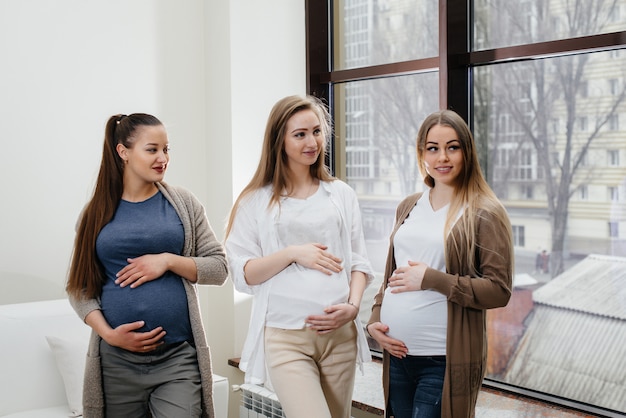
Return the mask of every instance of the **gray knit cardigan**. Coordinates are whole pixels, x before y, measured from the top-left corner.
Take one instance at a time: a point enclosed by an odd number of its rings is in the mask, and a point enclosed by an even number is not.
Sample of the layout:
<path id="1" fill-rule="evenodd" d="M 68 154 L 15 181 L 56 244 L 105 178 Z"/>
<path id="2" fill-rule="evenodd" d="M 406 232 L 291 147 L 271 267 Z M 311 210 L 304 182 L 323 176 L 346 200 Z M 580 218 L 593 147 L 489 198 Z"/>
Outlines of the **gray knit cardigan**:
<path id="1" fill-rule="evenodd" d="M 170 186 L 162 182 L 157 184 L 158 188 L 175 209 L 183 224 L 185 238 L 182 256 L 192 257 L 197 267 L 197 284 L 214 285 L 223 285 L 228 275 L 228 268 L 224 250 L 221 244 L 216 238 L 210 225 L 203 206 L 190 192 L 182 188 Z M 201 375 L 202 387 L 203 418 L 211 418 L 215 417 L 212 395 L 212 371 L 210 353 L 202 321 L 196 283 L 192 283 L 182 278 L 186 290 L 191 326 Z M 83 392 L 83 418 L 104 418 L 104 404 L 99 346 L 101 341 L 99 335 L 92 330 L 86 362 Z M 84 320 L 89 313 L 100 308 L 99 299 L 78 299 L 70 297 L 70 302 L 80 318 Z"/>

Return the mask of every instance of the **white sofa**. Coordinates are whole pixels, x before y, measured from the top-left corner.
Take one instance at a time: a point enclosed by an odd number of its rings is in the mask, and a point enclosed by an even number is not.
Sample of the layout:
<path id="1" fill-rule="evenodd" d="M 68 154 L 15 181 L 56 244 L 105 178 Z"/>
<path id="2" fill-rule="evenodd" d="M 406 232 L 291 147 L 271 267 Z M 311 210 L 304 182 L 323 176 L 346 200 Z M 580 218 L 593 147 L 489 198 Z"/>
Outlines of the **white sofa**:
<path id="1" fill-rule="evenodd" d="M 81 416 L 82 383 L 85 357 L 90 330 L 77 316 L 66 299 L 4 305 L 0 305 L 0 418 L 64 418 L 70 416 Z M 216 418 L 227 418 L 229 386 L 227 378 L 214 375 L 214 399 Z"/>

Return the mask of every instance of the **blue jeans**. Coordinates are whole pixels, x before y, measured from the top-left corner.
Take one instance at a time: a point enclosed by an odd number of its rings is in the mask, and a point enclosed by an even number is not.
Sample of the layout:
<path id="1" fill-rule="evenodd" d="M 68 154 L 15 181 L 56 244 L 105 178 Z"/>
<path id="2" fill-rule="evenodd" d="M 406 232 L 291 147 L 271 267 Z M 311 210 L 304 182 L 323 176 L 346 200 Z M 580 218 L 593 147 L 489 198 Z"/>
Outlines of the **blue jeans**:
<path id="1" fill-rule="evenodd" d="M 446 362 L 445 356 L 407 356 L 402 359 L 390 356 L 389 395 L 389 405 L 395 418 L 439 418 L 441 413 L 441 403 Z"/>

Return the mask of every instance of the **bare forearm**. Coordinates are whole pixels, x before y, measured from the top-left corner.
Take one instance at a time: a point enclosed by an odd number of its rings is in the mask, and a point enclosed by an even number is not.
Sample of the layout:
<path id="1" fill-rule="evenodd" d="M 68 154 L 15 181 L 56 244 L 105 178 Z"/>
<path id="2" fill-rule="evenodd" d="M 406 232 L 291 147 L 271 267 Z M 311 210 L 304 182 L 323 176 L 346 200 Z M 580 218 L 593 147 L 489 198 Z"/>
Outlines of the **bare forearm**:
<path id="1" fill-rule="evenodd" d="M 85 323 L 91 327 L 101 338 L 108 342 L 110 341 L 110 336 L 112 329 L 104 317 L 102 311 L 98 309 L 90 312 L 85 318 Z"/>
<path id="2" fill-rule="evenodd" d="M 288 247 L 267 256 L 249 260 L 244 267 L 244 271 L 246 282 L 250 285 L 258 285 L 268 280 L 283 270 L 288 266 L 295 261 L 289 247 Z"/>
<path id="3" fill-rule="evenodd" d="M 300 245 L 293 245 L 277 251 L 270 255 L 249 260 L 244 267 L 244 273 L 246 281 L 248 285 L 257 285 L 264 282 L 279 273 L 292 263 L 296 263 L 304 267 L 317 270 L 327 275 L 340 272 L 343 268 L 341 264 L 341 259 L 326 251 L 328 247 L 320 243 L 311 243 Z"/>
<path id="4" fill-rule="evenodd" d="M 358 271 L 352 271 L 351 274 L 350 288 L 350 292 L 348 302 L 356 307 L 360 307 L 361 302 L 364 291 L 367 285 L 367 279 L 365 273 Z"/>

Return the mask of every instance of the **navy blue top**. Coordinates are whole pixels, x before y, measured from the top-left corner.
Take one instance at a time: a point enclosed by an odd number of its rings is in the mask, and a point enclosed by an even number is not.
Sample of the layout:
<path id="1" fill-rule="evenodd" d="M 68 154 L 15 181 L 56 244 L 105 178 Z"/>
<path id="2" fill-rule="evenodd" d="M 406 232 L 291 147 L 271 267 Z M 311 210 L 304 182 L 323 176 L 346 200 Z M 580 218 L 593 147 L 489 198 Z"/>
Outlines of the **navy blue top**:
<path id="1" fill-rule="evenodd" d="M 166 344 L 184 341 L 193 342 L 186 292 L 181 277 L 170 271 L 165 272 L 161 277 L 143 284 L 135 288 L 129 286 L 121 287 L 115 283 L 117 273 L 128 264 L 127 258 L 133 258 L 148 254 L 157 254 L 165 252 L 181 255 L 184 243 L 184 229 L 181 221 L 173 207 L 162 194 L 159 192 L 147 200 L 135 203 L 121 200 L 112 220 L 101 231 L 96 242 L 96 253 L 105 271 L 106 281 L 102 288 L 101 305 L 104 316 L 111 327 L 140 320 L 146 321 L 144 327 L 137 331 L 144 332 L 162 326 L 166 333 L 164 340 Z"/>

